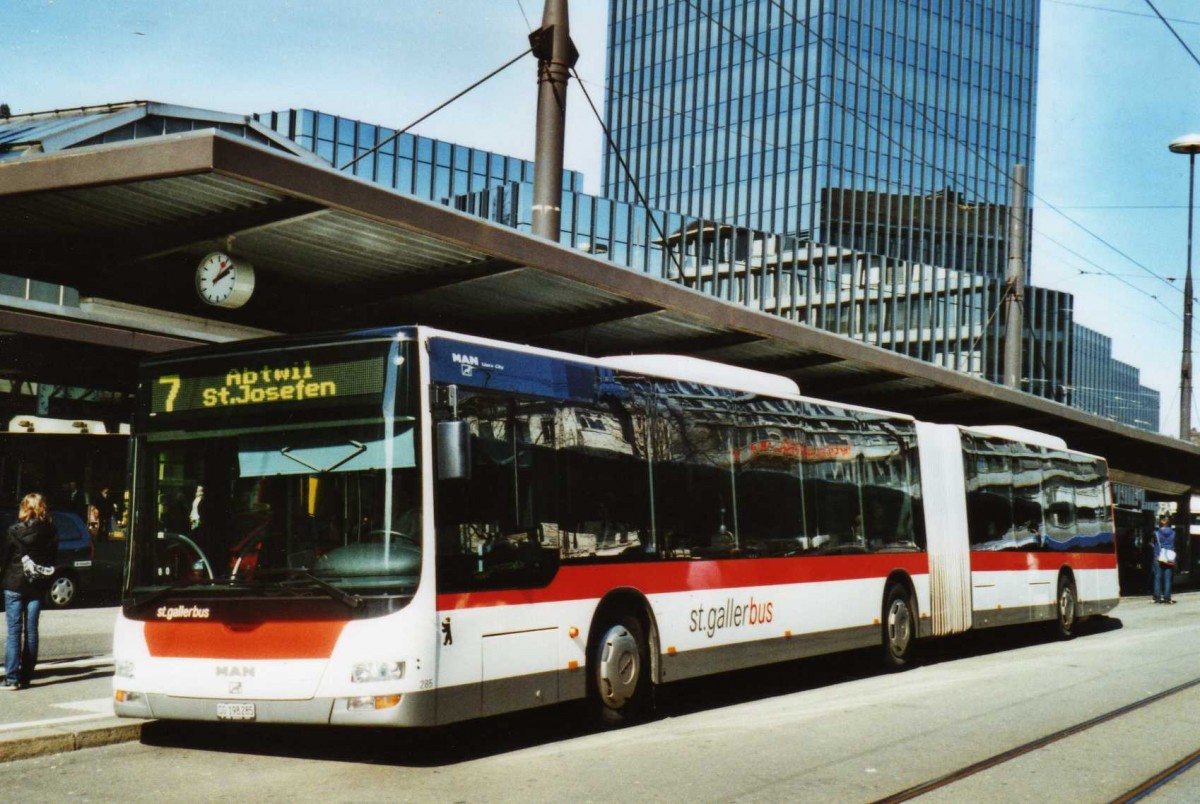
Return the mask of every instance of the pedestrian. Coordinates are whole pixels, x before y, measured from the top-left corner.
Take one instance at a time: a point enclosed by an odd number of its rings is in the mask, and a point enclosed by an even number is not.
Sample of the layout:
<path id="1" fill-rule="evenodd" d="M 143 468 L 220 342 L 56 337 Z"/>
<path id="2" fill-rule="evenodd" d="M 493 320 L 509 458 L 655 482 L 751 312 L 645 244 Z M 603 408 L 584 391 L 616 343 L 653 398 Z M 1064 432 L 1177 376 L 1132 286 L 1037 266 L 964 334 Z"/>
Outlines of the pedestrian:
<path id="1" fill-rule="evenodd" d="M 30 684 L 38 656 L 38 627 L 41 604 L 49 587 L 57 553 L 58 535 L 42 494 L 30 493 L 21 500 L 16 523 L 8 529 L 0 556 L 1 578 L 4 594 L 7 635 L 5 650 L 5 679 L 0 685 L 0 692 L 27 688 Z"/>
<path id="2" fill-rule="evenodd" d="M 105 486 L 101 490 L 95 504 L 98 516 L 98 524 L 96 536 L 97 540 L 104 541 L 108 539 L 111 533 L 115 529 L 116 513 L 116 501 L 111 495 L 109 487 Z"/>
<path id="3" fill-rule="evenodd" d="M 204 503 L 204 487 L 198 484 L 195 489 L 195 495 L 193 499 L 189 516 L 190 530 L 196 530 L 201 525 Z"/>
<path id="4" fill-rule="evenodd" d="M 1175 540 L 1175 531 L 1170 525 L 1169 517 L 1165 515 L 1159 518 L 1159 527 L 1155 530 L 1152 538 L 1154 547 L 1153 574 L 1153 595 L 1155 603 L 1170 604 L 1175 603 L 1171 596 L 1172 574 L 1176 563 Z"/>
<path id="5" fill-rule="evenodd" d="M 87 496 L 76 480 L 70 480 L 67 484 L 65 492 L 65 509 L 81 517 L 86 525 L 88 520 L 88 501 Z"/>

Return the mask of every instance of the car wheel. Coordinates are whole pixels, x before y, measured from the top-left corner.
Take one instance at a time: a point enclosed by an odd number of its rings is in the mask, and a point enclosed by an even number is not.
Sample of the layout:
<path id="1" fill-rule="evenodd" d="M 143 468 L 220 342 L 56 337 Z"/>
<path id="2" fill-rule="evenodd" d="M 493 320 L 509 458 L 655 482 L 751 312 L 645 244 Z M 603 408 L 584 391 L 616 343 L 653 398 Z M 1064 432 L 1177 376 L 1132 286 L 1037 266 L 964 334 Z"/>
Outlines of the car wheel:
<path id="1" fill-rule="evenodd" d="M 49 589 L 48 600 L 51 606 L 55 608 L 67 608 L 74 603 L 78 595 L 78 584 L 72 576 L 65 574 L 60 574 L 54 578 Z"/>

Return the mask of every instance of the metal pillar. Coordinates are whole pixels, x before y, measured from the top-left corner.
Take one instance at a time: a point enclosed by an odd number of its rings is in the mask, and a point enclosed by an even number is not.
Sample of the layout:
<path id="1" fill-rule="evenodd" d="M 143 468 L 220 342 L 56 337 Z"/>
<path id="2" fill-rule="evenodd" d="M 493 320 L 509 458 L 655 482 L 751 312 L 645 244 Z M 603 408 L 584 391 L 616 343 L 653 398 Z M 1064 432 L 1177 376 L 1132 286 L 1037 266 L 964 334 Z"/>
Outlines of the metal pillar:
<path id="1" fill-rule="evenodd" d="M 1183 333 L 1180 391 L 1180 438 L 1186 441 L 1190 440 L 1191 427 L 1192 383 L 1192 312 L 1193 290 L 1192 267 L 1193 237 L 1194 188 L 1195 180 L 1195 152 L 1189 152 L 1189 188 L 1186 271 L 1184 284 Z"/>
<path id="2" fill-rule="evenodd" d="M 1005 301 L 1006 325 L 1004 351 L 1003 384 L 1016 389 L 1020 389 L 1022 362 L 1023 302 L 1025 277 L 1026 205 L 1026 166 L 1018 164 L 1013 166 L 1012 183 L 1009 214 L 1009 254 L 1006 277 Z"/>
<path id="3" fill-rule="evenodd" d="M 534 53 L 538 58 L 538 93 L 532 221 L 532 234 L 558 242 L 560 234 L 563 159 L 568 79 L 578 54 L 569 37 L 568 0 L 546 0 L 541 28 L 530 35 L 529 40 Z"/>

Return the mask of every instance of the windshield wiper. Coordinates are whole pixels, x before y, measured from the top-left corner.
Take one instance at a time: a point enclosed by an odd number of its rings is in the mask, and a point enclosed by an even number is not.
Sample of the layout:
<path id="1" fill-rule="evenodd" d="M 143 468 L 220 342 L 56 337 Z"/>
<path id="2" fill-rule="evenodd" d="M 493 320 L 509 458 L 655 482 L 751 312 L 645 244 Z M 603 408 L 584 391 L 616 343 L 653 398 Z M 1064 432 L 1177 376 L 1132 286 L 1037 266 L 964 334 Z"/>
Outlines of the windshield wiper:
<path id="1" fill-rule="evenodd" d="M 354 448 L 352 452 L 324 469 L 315 466 L 292 454 L 292 446 L 285 446 L 279 450 L 281 455 L 319 474 L 329 473 L 358 456 L 367 450 L 367 446 L 356 440 L 350 439 L 347 444 Z"/>
<path id="2" fill-rule="evenodd" d="M 195 582 L 189 581 L 176 583 L 148 593 L 141 598 L 134 598 L 130 599 L 130 606 L 133 608 L 141 608 L 172 593 L 195 585 Z"/>
<path id="3" fill-rule="evenodd" d="M 230 578 L 231 579 L 207 579 L 200 581 L 189 580 L 181 581 L 147 593 L 143 597 L 130 599 L 129 604 L 135 608 L 140 608 L 163 598 L 173 593 L 187 589 L 202 589 L 206 592 L 225 589 L 244 589 L 250 587 L 245 582 Z"/>
<path id="4" fill-rule="evenodd" d="M 282 576 L 286 579 L 301 580 L 324 591 L 331 597 L 343 603 L 352 609 L 356 609 L 363 604 L 363 599 L 358 595 L 346 591 L 318 577 L 303 569 L 295 568 L 277 568 L 279 569 L 258 570 L 255 575 L 260 578 L 274 576 Z M 285 586 L 286 581 L 278 581 L 277 584 L 281 587 Z"/>

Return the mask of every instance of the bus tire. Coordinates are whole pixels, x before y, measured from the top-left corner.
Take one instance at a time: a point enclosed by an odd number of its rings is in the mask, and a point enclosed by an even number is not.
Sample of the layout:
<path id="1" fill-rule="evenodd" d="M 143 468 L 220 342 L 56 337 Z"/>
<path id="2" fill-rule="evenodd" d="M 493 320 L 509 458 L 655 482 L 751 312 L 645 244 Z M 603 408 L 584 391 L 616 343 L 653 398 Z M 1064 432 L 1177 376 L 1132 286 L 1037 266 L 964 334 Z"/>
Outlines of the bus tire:
<path id="1" fill-rule="evenodd" d="M 885 666 L 890 670 L 898 670 L 909 666 L 913 661 L 914 644 L 917 634 L 915 614 L 911 597 L 906 587 L 899 583 L 892 583 L 887 589 L 884 599 L 882 626 L 882 645 Z"/>
<path id="2" fill-rule="evenodd" d="M 614 727 L 634 722 L 647 712 L 650 696 L 650 669 L 649 652 L 643 626 L 637 618 L 629 614 L 623 614 L 602 622 L 592 653 L 592 680 L 597 719 L 603 727 Z"/>
<path id="3" fill-rule="evenodd" d="M 1059 578 L 1056 606 L 1055 633 L 1059 639 L 1068 640 L 1073 638 L 1075 634 L 1075 628 L 1078 622 L 1077 603 L 1077 595 L 1073 581 L 1068 576 L 1064 575 Z"/>

